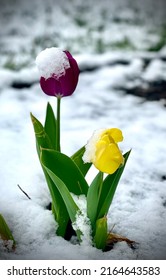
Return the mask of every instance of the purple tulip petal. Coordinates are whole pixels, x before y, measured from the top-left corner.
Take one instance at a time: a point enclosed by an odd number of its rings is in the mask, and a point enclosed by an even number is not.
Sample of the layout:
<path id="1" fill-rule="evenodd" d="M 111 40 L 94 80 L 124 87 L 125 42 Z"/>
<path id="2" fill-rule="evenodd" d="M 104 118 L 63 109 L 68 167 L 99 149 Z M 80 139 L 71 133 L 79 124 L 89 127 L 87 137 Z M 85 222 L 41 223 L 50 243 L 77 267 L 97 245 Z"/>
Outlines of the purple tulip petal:
<path id="1" fill-rule="evenodd" d="M 74 78 L 73 74 L 73 70 L 70 68 L 69 70 L 68 68 L 65 75 L 60 77 L 59 80 L 61 87 L 61 95 L 64 96 L 68 96 L 70 95 L 74 92 L 75 86 Z"/>
<path id="2" fill-rule="evenodd" d="M 42 89 L 44 93 L 48 95 L 53 96 L 59 95 L 62 91 L 61 85 L 59 81 L 54 78 L 50 78 L 46 79 L 43 77 L 41 77 L 40 80 L 40 84 Z"/>
<path id="3" fill-rule="evenodd" d="M 76 87 L 78 82 L 79 70 L 78 66 L 76 61 L 68 51 L 65 51 L 66 54 L 69 60 L 70 66 L 71 67 L 67 69 L 65 75 L 60 77 L 59 80 L 59 81 L 61 85 L 62 90 L 62 94 L 63 96 L 67 96 L 71 95 L 74 91 Z"/>

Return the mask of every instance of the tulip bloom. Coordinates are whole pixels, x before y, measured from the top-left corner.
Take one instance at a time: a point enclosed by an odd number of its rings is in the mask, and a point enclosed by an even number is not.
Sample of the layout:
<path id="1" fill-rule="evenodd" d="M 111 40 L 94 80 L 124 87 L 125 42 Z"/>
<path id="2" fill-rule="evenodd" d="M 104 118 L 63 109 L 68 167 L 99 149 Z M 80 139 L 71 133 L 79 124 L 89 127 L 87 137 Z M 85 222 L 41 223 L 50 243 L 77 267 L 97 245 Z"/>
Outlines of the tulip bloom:
<path id="1" fill-rule="evenodd" d="M 43 51 L 37 56 L 36 60 L 36 64 L 41 74 L 40 83 L 40 85 L 44 93 L 51 96 L 63 97 L 72 95 L 75 90 L 76 87 L 78 82 L 79 73 L 79 69 L 76 61 L 68 51 L 62 51 L 62 50 L 58 48 L 52 47 L 53 48 L 48 48 Z"/>
<path id="2" fill-rule="evenodd" d="M 95 132 L 87 143 L 85 152 L 83 156 L 84 163 L 85 162 L 92 162 L 96 168 L 102 172 L 109 174 L 113 173 L 118 169 L 120 165 L 124 163 L 124 159 L 122 154 L 117 144 L 118 142 L 123 141 L 123 136 L 121 130 L 117 128 L 112 128 L 110 129 L 103 130 L 97 131 Z"/>

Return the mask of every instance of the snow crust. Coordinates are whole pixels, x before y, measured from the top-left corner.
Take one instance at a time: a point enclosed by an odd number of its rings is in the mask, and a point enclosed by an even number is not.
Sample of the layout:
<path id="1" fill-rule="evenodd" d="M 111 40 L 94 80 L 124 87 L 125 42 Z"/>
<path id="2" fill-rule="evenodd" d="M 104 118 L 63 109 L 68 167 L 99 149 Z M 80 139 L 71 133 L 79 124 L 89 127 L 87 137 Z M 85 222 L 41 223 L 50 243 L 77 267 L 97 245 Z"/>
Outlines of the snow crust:
<path id="1" fill-rule="evenodd" d="M 39 54 L 36 58 L 36 64 L 42 77 L 43 77 L 46 79 L 47 79 L 52 76 L 55 76 L 57 79 L 62 76 L 65 75 L 67 69 L 70 68 L 70 64 L 66 54 L 61 49 L 53 47 L 49 48 L 47 48 L 39 53 Z"/>
<path id="2" fill-rule="evenodd" d="M 80 210 L 76 215 L 76 219 L 74 223 L 73 224 L 73 228 L 76 230 L 80 230 L 82 233 L 81 238 L 83 247 L 84 246 L 92 246 L 91 233 L 90 221 L 87 216 L 87 210 L 86 199 L 85 195 L 77 196 L 73 194 L 72 195 L 73 197 Z"/>
<path id="3" fill-rule="evenodd" d="M 90 162 L 92 162 L 94 159 L 95 158 L 96 146 L 97 141 L 99 140 L 101 135 L 104 131 L 106 129 L 98 129 L 100 130 L 96 130 L 88 141 L 85 147 L 85 152 L 83 156 L 83 160 L 85 163 Z"/>

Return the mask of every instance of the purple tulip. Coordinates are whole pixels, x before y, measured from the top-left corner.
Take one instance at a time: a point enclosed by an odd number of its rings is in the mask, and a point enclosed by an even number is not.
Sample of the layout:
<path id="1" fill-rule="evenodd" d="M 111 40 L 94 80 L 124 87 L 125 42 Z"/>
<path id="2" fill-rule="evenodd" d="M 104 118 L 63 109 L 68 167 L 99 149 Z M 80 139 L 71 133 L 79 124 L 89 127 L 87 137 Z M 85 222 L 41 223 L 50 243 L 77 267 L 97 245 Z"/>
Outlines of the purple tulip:
<path id="1" fill-rule="evenodd" d="M 42 68 L 43 74 L 46 68 L 46 75 L 41 75 L 40 82 L 41 87 L 44 93 L 51 96 L 59 96 L 63 97 L 72 95 L 76 88 L 78 82 L 79 72 L 80 72 L 76 61 L 68 51 L 61 51 L 60 49 L 54 48 L 44 50 L 48 53 L 44 58 L 44 60 L 42 57 L 42 63 L 41 67 L 40 67 L 40 63 L 38 63 L 39 68 Z M 48 56 L 50 49 L 53 54 L 53 56 Z M 56 55 L 56 51 L 57 53 L 57 58 Z M 48 60 L 48 65 L 47 63 Z M 50 69 L 49 67 L 50 64 Z M 48 74 L 49 71 L 49 76 Z"/>

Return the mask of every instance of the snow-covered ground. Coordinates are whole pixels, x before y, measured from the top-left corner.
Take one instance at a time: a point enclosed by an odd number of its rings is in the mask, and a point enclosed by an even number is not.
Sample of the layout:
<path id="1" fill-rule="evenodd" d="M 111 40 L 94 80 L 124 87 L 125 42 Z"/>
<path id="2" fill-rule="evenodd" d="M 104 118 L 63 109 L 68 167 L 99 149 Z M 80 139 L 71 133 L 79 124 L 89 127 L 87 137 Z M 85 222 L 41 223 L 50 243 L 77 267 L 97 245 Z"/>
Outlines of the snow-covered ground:
<path id="1" fill-rule="evenodd" d="M 164 47 L 159 51 L 149 53 L 148 49 L 158 41 L 159 35 L 155 30 L 157 24 L 161 24 L 163 9 L 156 12 L 156 19 L 154 25 L 149 24 L 146 11 L 138 13 L 140 6 L 130 6 L 130 1 L 116 1 L 98 1 L 98 5 L 93 5 L 94 1 L 88 1 L 89 4 L 81 4 L 82 1 L 61 1 L 61 5 L 54 1 L 37 1 L 18 1 L 5 1 L 1 1 L 1 16 L 0 69 L 0 191 L 0 212 L 5 218 L 17 243 L 16 251 L 8 253 L 0 241 L 0 259 L 150 259 L 166 259 L 166 147 L 165 143 L 166 131 L 165 118 L 166 120 L 165 100 L 149 102 L 142 98 L 126 94 L 116 88 L 127 87 L 149 81 L 166 80 L 166 63 L 162 57 L 166 57 L 166 51 Z M 39 76 L 34 64 L 36 54 L 44 47 L 49 47 L 54 45 L 70 50 L 77 60 L 81 70 L 78 86 L 73 96 L 62 99 L 62 151 L 70 155 L 77 149 L 87 142 L 93 131 L 100 128 L 118 127 L 123 130 L 124 138 L 121 147 L 124 152 L 132 148 L 132 152 L 119 185 L 108 215 L 109 230 L 114 226 L 114 232 L 136 241 L 138 245 L 134 251 L 125 242 L 117 243 L 111 251 L 104 253 L 90 246 L 88 242 L 81 245 L 71 243 L 55 235 L 56 224 L 50 211 L 45 208 L 50 203 L 50 198 L 37 157 L 33 129 L 30 119 L 30 111 L 40 120 L 44 121 L 46 105 L 48 101 L 56 108 L 56 100 L 44 95 L 39 86 L 38 80 Z M 16 82 L 28 83 L 32 86 L 19 89 L 12 86 Z M 31 201 L 18 189 L 18 184 L 29 194 Z M 125 36 L 127 50 L 121 49 L 117 42 L 124 43 Z M 151 62 L 145 67 L 145 58 L 150 58 Z M 100 52 L 97 44 L 100 40 L 103 44 Z M 86 179 L 90 181 L 95 170 Z M 128 63 L 115 63 L 124 60 Z M 94 71 L 84 71 L 90 68 Z"/>

